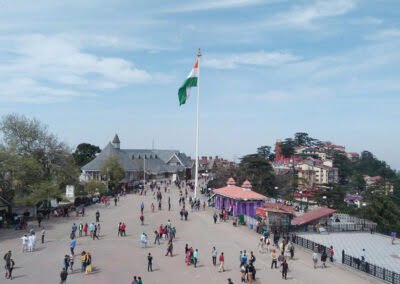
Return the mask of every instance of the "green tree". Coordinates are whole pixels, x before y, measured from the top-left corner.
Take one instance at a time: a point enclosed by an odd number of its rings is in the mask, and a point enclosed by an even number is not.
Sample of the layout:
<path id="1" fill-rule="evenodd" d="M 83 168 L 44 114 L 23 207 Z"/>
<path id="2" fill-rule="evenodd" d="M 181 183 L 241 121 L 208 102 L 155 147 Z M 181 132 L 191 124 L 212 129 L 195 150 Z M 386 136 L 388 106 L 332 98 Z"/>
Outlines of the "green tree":
<path id="1" fill-rule="evenodd" d="M 295 147 L 296 145 L 293 139 L 289 138 L 286 138 L 282 143 L 282 153 L 284 157 L 289 158 L 294 155 L 295 151 Z"/>
<path id="2" fill-rule="evenodd" d="M 72 158 L 70 149 L 63 143 L 58 141 L 57 137 L 47 131 L 47 127 L 35 119 L 31 119 L 15 114 L 11 114 L 3 117 L 0 123 L 0 132 L 3 136 L 4 144 L 0 149 L 0 176 L 5 184 L 8 184 L 14 192 L 14 201 L 21 204 L 34 205 L 46 198 L 59 196 L 65 189 L 65 184 L 77 184 L 79 173 L 79 169 L 75 167 Z"/>
<path id="3" fill-rule="evenodd" d="M 74 153 L 73 154 L 74 159 L 77 166 L 81 167 L 85 165 L 95 158 L 97 154 L 101 152 L 101 149 L 97 146 L 86 143 L 82 143 L 77 146 L 77 147 Z"/>
<path id="4" fill-rule="evenodd" d="M 104 163 L 101 168 L 101 175 L 106 177 L 108 181 L 109 189 L 110 189 L 116 186 L 118 182 L 124 178 L 125 176 L 125 172 L 123 168 L 115 157 L 109 157 Z"/>
<path id="5" fill-rule="evenodd" d="M 87 193 L 90 195 L 94 195 L 92 194 L 98 193 L 102 194 L 106 192 L 107 191 L 107 187 L 106 186 L 103 182 L 93 180 L 88 182 L 86 187 L 87 189 Z"/>
<path id="6" fill-rule="evenodd" d="M 271 163 L 262 156 L 257 154 L 251 154 L 243 157 L 240 162 L 237 174 L 238 174 L 239 180 L 243 180 L 247 179 L 251 182 L 255 191 L 269 196 L 277 196 L 278 193 L 275 190 L 275 177 Z"/>

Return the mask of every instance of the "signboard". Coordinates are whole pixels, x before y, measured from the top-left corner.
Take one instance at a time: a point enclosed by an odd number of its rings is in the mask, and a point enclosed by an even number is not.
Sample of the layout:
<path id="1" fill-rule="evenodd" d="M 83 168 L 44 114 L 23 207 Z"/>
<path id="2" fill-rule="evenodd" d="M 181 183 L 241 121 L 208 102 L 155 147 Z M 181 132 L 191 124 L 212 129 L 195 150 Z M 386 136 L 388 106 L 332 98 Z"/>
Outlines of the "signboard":
<path id="1" fill-rule="evenodd" d="M 66 197 L 69 198 L 74 198 L 74 186 L 72 185 L 67 185 L 66 188 Z"/>
<path id="2" fill-rule="evenodd" d="M 173 174 L 172 178 L 172 182 L 175 182 L 177 179 L 177 174 Z"/>

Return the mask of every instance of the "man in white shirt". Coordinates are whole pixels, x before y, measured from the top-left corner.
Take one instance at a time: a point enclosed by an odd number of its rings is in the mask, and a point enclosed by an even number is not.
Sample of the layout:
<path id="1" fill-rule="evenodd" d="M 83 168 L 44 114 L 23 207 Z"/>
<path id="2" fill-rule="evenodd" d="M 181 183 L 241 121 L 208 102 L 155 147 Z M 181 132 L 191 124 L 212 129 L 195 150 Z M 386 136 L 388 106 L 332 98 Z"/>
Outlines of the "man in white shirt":
<path id="1" fill-rule="evenodd" d="M 27 235 L 25 235 L 21 238 L 22 242 L 22 251 L 23 253 L 27 251 L 28 239 Z"/>
<path id="2" fill-rule="evenodd" d="M 29 235 L 28 240 L 28 252 L 32 252 L 33 250 L 33 235 Z"/>
<path id="3" fill-rule="evenodd" d="M 36 250 L 35 249 L 36 243 L 36 238 L 35 234 L 32 234 L 32 251 Z"/>

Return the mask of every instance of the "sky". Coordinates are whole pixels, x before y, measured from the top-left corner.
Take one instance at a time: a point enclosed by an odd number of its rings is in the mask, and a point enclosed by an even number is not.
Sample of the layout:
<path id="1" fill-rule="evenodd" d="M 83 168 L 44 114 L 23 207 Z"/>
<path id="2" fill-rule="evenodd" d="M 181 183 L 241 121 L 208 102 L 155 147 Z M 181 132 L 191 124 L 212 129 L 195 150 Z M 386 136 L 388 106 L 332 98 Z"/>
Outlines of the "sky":
<path id="1" fill-rule="evenodd" d="M 193 157 L 195 152 L 196 94 L 195 89 L 186 105 L 179 107 L 177 91 L 195 63 L 198 47 L 203 51 L 200 66 L 200 137 L 199 154 L 238 160 L 242 155 L 254 153 L 260 145 L 274 145 L 275 140 L 293 136 L 295 132 L 307 132 L 312 137 L 342 145 L 352 152 L 370 151 L 396 169 L 400 169 L 400 133 L 396 127 L 400 122 L 400 0 L 309 0 L 305 1 L 283 0 L 220 0 L 216 1 L 140 0 L 84 0 L 55 1 L 51 0 L 24 1 L 20 0 L 0 0 L 0 115 L 16 113 L 39 119 L 72 148 L 83 142 L 91 143 L 103 147 L 118 133 L 123 148 L 156 148 L 178 149 Z"/>

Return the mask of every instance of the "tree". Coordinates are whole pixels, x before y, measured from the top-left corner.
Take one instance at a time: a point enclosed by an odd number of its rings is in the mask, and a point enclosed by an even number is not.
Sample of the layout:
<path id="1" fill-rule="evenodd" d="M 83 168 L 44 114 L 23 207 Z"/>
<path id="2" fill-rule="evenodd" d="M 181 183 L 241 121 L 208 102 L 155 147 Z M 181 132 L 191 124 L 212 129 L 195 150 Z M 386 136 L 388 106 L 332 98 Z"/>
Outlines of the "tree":
<path id="1" fill-rule="evenodd" d="M 294 136 L 294 142 L 296 146 L 310 146 L 310 138 L 307 133 L 301 132 L 296 132 Z"/>
<path id="2" fill-rule="evenodd" d="M 101 168 L 101 175 L 107 177 L 109 189 L 110 189 L 116 186 L 118 182 L 124 178 L 125 176 L 125 172 L 123 168 L 115 157 L 109 157 L 104 163 Z"/>
<path id="3" fill-rule="evenodd" d="M 271 146 L 268 146 L 264 145 L 266 146 L 261 146 L 257 148 L 257 154 L 264 157 L 266 159 L 268 159 L 271 153 Z"/>
<path id="4" fill-rule="evenodd" d="M 262 156 L 257 154 L 251 154 L 243 157 L 239 165 L 238 172 L 238 176 L 241 181 L 247 179 L 253 184 L 253 189 L 257 192 L 271 196 L 276 196 L 278 192 L 275 192 L 275 184 L 274 182 L 275 178 L 273 170 L 271 163 Z"/>
<path id="5" fill-rule="evenodd" d="M 35 205 L 44 199 L 60 196 L 62 192 L 67 184 L 77 184 L 79 173 L 79 169 L 74 165 L 70 149 L 63 143 L 59 141 L 56 136 L 48 132 L 47 127 L 35 119 L 31 119 L 15 114 L 11 114 L 3 117 L 0 123 L 0 131 L 3 136 L 4 144 L 0 149 L 0 176 L 5 184 L 9 185 L 14 192 L 14 201 L 23 205 Z"/>
<path id="6" fill-rule="evenodd" d="M 82 143 L 77 146 L 77 147 L 73 155 L 76 165 L 80 167 L 84 166 L 96 157 L 96 154 L 101 152 L 101 149 L 97 146 L 86 143 Z"/>
<path id="7" fill-rule="evenodd" d="M 290 138 L 286 138 L 282 143 L 282 147 L 281 150 L 284 157 L 289 158 L 294 155 L 295 151 L 295 144 L 294 140 Z"/>
<path id="8" fill-rule="evenodd" d="M 92 180 L 87 183 L 87 193 L 90 195 L 94 195 L 92 194 L 98 193 L 102 194 L 106 192 L 107 188 L 105 184 L 99 181 Z"/>

